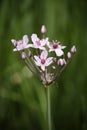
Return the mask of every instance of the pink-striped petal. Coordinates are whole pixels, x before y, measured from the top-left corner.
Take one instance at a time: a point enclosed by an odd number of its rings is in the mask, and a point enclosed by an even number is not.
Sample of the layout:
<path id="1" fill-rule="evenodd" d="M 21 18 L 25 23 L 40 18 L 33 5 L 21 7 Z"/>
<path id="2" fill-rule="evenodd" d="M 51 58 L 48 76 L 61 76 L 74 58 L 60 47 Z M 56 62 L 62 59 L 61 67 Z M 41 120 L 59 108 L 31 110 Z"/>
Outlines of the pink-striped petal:
<path id="1" fill-rule="evenodd" d="M 46 59 L 48 55 L 48 53 L 45 49 L 44 52 L 43 50 L 40 56 L 41 59 Z"/>
<path id="2" fill-rule="evenodd" d="M 41 59 L 37 56 L 35 54 L 34 59 L 36 60 L 34 60 L 37 66 L 41 66 Z"/>
<path id="3" fill-rule="evenodd" d="M 56 49 L 55 52 L 57 56 L 61 56 L 65 53 L 60 49 Z"/>
<path id="4" fill-rule="evenodd" d="M 42 65 L 41 68 L 44 72 L 45 70 L 45 65 Z"/>
<path id="5" fill-rule="evenodd" d="M 53 57 L 48 57 L 50 58 L 47 58 L 46 62 L 46 66 L 48 66 L 53 63 Z"/>
<path id="6" fill-rule="evenodd" d="M 23 38 L 23 44 L 26 45 L 27 44 L 29 40 L 27 35 L 24 35 Z"/>
<path id="7" fill-rule="evenodd" d="M 31 38 L 33 43 L 34 43 L 39 40 L 39 37 L 38 39 L 37 34 L 32 34 Z"/>

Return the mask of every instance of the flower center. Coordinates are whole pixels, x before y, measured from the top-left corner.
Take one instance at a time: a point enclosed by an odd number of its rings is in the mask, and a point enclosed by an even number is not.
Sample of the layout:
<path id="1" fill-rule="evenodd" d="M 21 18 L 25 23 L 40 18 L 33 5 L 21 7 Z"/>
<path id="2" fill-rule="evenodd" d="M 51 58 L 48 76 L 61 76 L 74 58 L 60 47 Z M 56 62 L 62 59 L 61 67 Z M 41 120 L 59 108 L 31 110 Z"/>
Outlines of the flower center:
<path id="1" fill-rule="evenodd" d="M 41 63 L 44 64 L 45 64 L 45 59 L 41 59 Z"/>
<path id="2" fill-rule="evenodd" d="M 58 48 L 58 44 L 54 43 L 56 44 L 53 44 L 53 49 L 57 49 Z"/>
<path id="3" fill-rule="evenodd" d="M 39 47 L 41 44 L 39 40 L 37 40 L 36 43 Z"/>
<path id="4" fill-rule="evenodd" d="M 23 44 L 22 40 L 19 40 L 17 43 L 18 47 L 19 46 Z"/>

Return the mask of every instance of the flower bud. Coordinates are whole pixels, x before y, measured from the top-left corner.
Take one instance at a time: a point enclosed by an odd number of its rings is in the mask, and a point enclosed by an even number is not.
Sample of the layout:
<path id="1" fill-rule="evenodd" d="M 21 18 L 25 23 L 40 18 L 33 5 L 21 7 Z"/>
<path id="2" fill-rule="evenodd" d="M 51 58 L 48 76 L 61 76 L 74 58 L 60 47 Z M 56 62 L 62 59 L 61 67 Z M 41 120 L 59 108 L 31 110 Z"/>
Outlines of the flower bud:
<path id="1" fill-rule="evenodd" d="M 23 51 L 21 55 L 22 59 L 25 59 L 26 57 L 26 53 L 24 52 Z"/>
<path id="2" fill-rule="evenodd" d="M 76 51 L 76 47 L 74 46 L 76 45 L 72 46 L 71 51 L 71 53 L 75 53 Z"/>
<path id="3" fill-rule="evenodd" d="M 32 56 L 32 52 L 30 50 L 28 54 L 30 58 Z"/>
<path id="4" fill-rule="evenodd" d="M 55 70 L 57 68 L 55 66 L 51 66 L 53 67 L 51 68 Z"/>
<path id="5" fill-rule="evenodd" d="M 61 57 L 58 61 L 58 65 L 61 66 L 66 65 L 66 63 L 65 59 L 61 59 Z"/>
<path id="6" fill-rule="evenodd" d="M 68 59 L 72 58 L 71 57 L 71 53 L 69 51 L 67 54 Z"/>
<path id="7" fill-rule="evenodd" d="M 61 59 L 58 60 L 58 65 L 61 66 L 63 66 L 63 60 Z"/>
<path id="8" fill-rule="evenodd" d="M 46 33 L 46 29 L 45 25 L 42 25 L 41 30 L 42 35 L 43 34 Z"/>
<path id="9" fill-rule="evenodd" d="M 64 58 L 63 61 L 63 65 L 66 65 L 66 62 Z"/>

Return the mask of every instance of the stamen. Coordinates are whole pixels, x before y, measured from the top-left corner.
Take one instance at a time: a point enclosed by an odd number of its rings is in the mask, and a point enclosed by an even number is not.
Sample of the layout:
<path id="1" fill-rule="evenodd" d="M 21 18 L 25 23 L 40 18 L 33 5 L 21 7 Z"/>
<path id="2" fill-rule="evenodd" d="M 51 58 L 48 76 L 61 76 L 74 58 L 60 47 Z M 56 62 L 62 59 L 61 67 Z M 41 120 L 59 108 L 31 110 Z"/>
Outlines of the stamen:
<path id="1" fill-rule="evenodd" d="M 53 49 L 57 49 L 58 48 L 58 44 L 54 43 L 56 44 L 53 44 Z"/>
<path id="2" fill-rule="evenodd" d="M 45 64 L 45 59 L 41 59 L 41 63 L 44 64 Z"/>

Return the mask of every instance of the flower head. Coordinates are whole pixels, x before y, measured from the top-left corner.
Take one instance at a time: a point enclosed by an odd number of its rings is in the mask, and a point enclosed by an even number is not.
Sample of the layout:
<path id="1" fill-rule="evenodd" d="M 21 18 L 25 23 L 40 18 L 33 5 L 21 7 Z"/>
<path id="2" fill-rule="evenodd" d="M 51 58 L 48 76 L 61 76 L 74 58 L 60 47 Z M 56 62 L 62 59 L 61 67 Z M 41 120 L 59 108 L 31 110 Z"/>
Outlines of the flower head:
<path id="1" fill-rule="evenodd" d="M 13 51 L 18 51 L 23 50 L 27 48 L 29 48 L 30 45 L 28 43 L 29 40 L 27 35 L 24 35 L 22 39 L 22 40 L 17 41 L 14 39 L 11 40 L 11 41 L 15 48 L 14 47 Z"/>
<path id="2" fill-rule="evenodd" d="M 63 49 L 67 46 L 63 46 L 58 43 L 60 42 L 53 42 L 53 44 L 52 45 L 48 44 L 49 50 L 49 52 L 54 51 L 55 52 L 57 56 L 61 56 L 65 53 L 61 50 Z"/>
<path id="3" fill-rule="evenodd" d="M 37 55 L 34 56 L 35 60 L 34 61 L 36 65 L 41 67 L 42 71 L 45 71 L 45 67 L 50 66 L 48 65 L 52 64 L 53 60 L 53 57 L 51 57 L 47 58 L 48 54 L 49 53 L 45 50 L 43 51 L 42 51 L 40 56 L 35 56 Z"/>
<path id="4" fill-rule="evenodd" d="M 27 66 L 31 71 L 32 72 L 37 76 L 38 76 L 44 85 L 49 85 L 55 81 L 60 75 L 66 67 L 74 54 L 75 54 L 76 50 L 75 44 L 74 47 L 73 45 L 70 51 L 65 55 L 63 49 L 67 46 L 63 46 L 60 44 L 61 43 L 56 41 L 50 42 L 49 38 L 44 36 L 44 35 L 46 32 L 46 28 L 43 24 L 41 28 L 41 32 L 43 36 L 43 38 L 42 39 L 38 38 L 37 34 L 34 34 L 34 32 L 31 36 L 31 44 L 28 44 L 29 40 L 27 35 L 24 35 L 22 39 L 22 40 L 17 41 L 14 39 L 11 40 L 12 43 L 15 48 L 14 47 L 13 51 L 22 51 L 20 52 L 22 60 L 24 61 Z M 51 57 L 49 56 L 51 51 L 57 53 Z M 30 48 L 26 51 L 24 51 L 24 49 L 28 49 L 26 48 Z M 34 50 L 33 52 L 31 48 L 34 48 Z M 63 55 L 64 53 L 64 57 Z"/>

